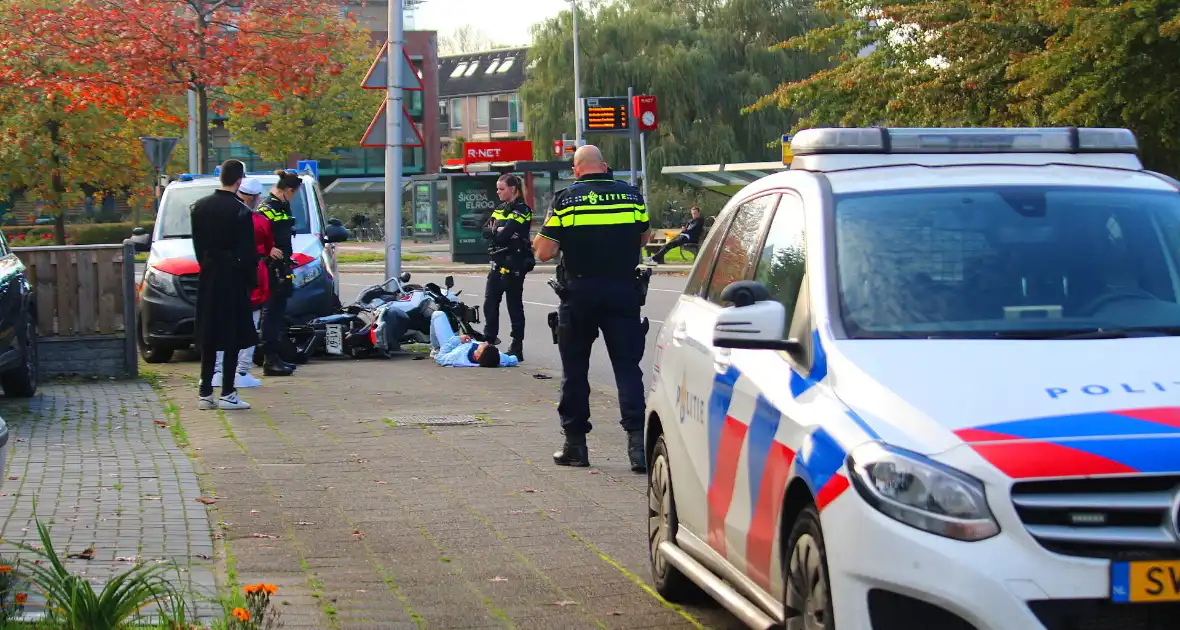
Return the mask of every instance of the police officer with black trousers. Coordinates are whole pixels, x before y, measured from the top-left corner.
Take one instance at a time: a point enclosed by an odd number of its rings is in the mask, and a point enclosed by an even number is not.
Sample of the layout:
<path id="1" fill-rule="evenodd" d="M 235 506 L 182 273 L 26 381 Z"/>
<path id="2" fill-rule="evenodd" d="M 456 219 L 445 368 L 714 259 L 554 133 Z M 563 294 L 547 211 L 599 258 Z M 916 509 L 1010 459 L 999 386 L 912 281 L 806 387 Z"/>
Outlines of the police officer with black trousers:
<path id="1" fill-rule="evenodd" d="M 293 289 L 289 262 L 293 253 L 293 235 L 296 222 L 291 212 L 291 202 L 301 187 L 302 181 L 298 174 L 278 169 L 275 173 L 278 178 L 268 197 L 257 210 L 270 220 L 276 248 L 282 252 L 282 260 L 270 260 L 271 296 L 261 312 L 261 338 L 265 357 L 264 374 L 268 376 L 286 376 L 293 373 L 296 366 L 283 361 L 279 353 L 280 338 L 286 323 L 286 306 Z"/>
<path id="2" fill-rule="evenodd" d="M 646 240 L 649 222 L 642 194 L 636 187 L 614 179 L 599 149 L 587 144 L 576 151 L 573 164 L 576 183 L 555 195 L 553 206 L 533 244 L 538 260 L 547 261 L 561 253 L 555 289 L 559 295 L 556 335 L 563 371 L 558 412 L 565 438 L 563 446 L 553 457 L 558 466 L 589 467 L 586 435 L 591 431 L 588 374 L 591 349 L 601 329 L 616 378 L 622 425 L 628 436 L 628 452 L 632 472 L 645 472 L 644 425 L 645 400 L 640 363 L 645 349 L 645 331 L 639 315 L 647 287 L 636 278 L 641 248 Z"/>
<path id="3" fill-rule="evenodd" d="M 511 326 L 511 343 L 508 353 L 523 361 L 523 341 L 525 329 L 523 298 L 524 277 L 536 265 L 529 239 L 533 211 L 524 201 L 522 183 L 516 175 L 504 174 L 497 181 L 497 194 L 502 203 L 495 210 L 484 228 L 483 235 L 489 242 L 492 263 L 485 287 L 484 313 L 486 318 L 484 334 L 490 344 L 497 345 L 501 342 L 498 337 L 501 299 L 506 297 Z"/>

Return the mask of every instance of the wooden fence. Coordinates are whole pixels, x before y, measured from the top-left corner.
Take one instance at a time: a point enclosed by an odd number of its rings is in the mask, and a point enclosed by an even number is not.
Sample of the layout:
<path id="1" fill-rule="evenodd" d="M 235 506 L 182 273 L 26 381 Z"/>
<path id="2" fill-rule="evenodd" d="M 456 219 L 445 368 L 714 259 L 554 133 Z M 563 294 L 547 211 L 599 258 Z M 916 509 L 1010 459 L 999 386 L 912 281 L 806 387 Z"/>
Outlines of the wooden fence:
<path id="1" fill-rule="evenodd" d="M 26 267 L 38 309 L 39 339 L 44 342 L 73 341 L 93 347 L 99 342 L 120 354 L 115 358 L 129 376 L 137 374 L 135 322 L 135 279 L 134 246 L 128 241 L 118 245 L 57 246 L 13 248 Z M 123 344 L 111 344 L 116 339 Z"/>

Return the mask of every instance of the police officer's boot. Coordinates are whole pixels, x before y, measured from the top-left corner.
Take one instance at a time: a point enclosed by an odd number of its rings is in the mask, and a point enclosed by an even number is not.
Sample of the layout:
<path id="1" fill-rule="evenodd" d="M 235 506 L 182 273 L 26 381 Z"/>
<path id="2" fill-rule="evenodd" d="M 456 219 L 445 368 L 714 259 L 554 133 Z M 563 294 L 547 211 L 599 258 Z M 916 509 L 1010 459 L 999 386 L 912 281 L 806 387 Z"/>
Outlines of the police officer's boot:
<path id="1" fill-rule="evenodd" d="M 523 353 L 523 339 L 514 337 L 509 347 L 508 354 L 515 356 L 518 360 L 523 362 L 524 358 Z"/>
<path id="2" fill-rule="evenodd" d="M 588 448 L 586 442 L 585 435 L 566 435 L 564 443 L 561 449 L 553 454 L 554 463 L 560 466 L 579 467 L 589 467 Z"/>
<path id="3" fill-rule="evenodd" d="M 628 453 L 631 464 L 631 471 L 637 473 L 643 473 L 647 471 L 645 453 L 644 434 L 644 430 L 635 430 L 633 431 L 628 431 Z"/>
<path id="4" fill-rule="evenodd" d="M 290 376 L 294 371 L 294 366 L 283 362 L 277 351 L 268 350 L 266 354 L 266 359 L 263 368 L 265 376 Z"/>

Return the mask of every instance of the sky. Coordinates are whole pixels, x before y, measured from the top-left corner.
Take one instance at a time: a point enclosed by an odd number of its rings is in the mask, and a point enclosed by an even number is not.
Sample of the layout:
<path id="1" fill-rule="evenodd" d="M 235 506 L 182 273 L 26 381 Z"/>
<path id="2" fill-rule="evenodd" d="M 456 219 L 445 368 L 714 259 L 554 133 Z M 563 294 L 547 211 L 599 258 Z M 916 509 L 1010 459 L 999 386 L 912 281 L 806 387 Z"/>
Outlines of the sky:
<path id="1" fill-rule="evenodd" d="M 466 24 L 474 24 L 487 33 L 492 40 L 501 45 L 523 45 L 531 43 L 529 32 L 531 25 L 554 16 L 569 4 L 566 0 L 427 0 L 417 9 L 416 28 L 423 30 L 435 30 L 442 36 Z"/>

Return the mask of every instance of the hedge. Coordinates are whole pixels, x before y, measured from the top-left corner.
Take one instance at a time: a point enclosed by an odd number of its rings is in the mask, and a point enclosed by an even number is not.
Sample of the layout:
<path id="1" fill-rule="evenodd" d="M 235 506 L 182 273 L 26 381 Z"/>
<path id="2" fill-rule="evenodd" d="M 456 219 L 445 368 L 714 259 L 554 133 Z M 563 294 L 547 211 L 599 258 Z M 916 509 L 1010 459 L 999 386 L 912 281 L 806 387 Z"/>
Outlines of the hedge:
<path id="1" fill-rule="evenodd" d="M 117 244 L 130 237 L 135 226 L 133 222 L 121 222 L 117 223 L 85 224 L 66 224 L 67 243 L 81 245 L 108 244 Z M 6 239 L 14 246 L 22 246 L 21 241 L 32 241 L 38 244 L 42 241 L 52 241 L 54 234 L 54 225 L 42 225 L 40 226 L 6 226 L 0 227 Z M 138 224 L 151 232 L 154 222 L 148 221 Z"/>

